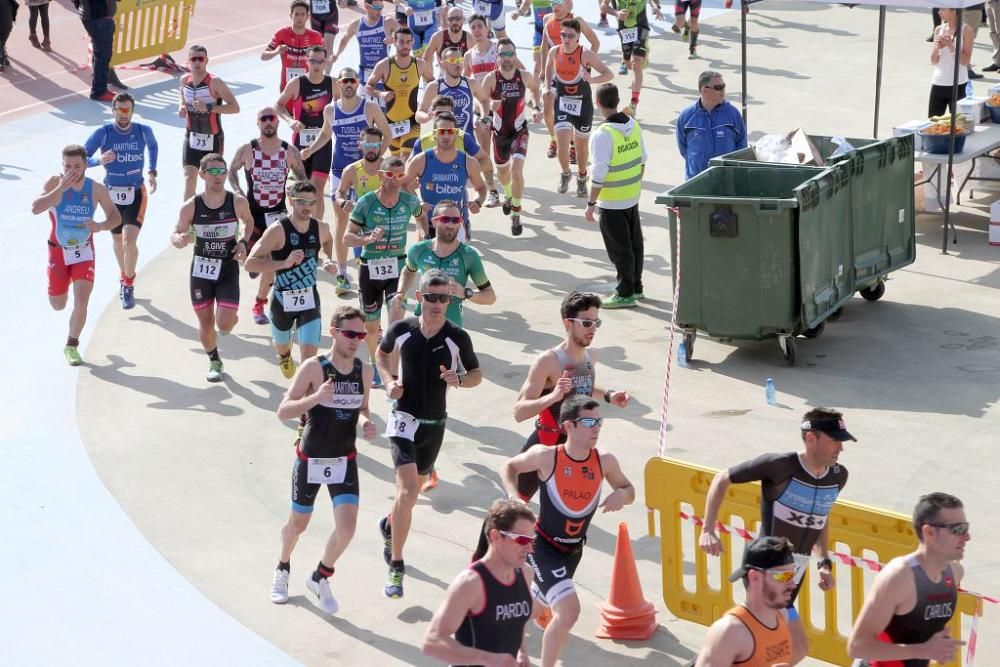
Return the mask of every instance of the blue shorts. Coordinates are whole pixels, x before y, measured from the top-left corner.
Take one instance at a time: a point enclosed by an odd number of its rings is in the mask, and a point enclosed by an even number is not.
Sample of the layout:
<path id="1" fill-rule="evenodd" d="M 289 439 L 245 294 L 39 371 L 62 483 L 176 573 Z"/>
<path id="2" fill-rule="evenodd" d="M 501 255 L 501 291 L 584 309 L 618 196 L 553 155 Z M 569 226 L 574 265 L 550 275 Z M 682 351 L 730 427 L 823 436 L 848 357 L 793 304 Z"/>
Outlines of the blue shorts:
<path id="1" fill-rule="evenodd" d="M 506 16 L 503 2 L 493 2 L 489 0 L 475 0 L 474 7 L 477 12 L 487 17 L 490 21 L 491 28 L 495 31 L 504 31 L 506 24 Z"/>
<path id="2" fill-rule="evenodd" d="M 544 18 L 553 11 L 551 7 L 546 8 L 533 8 L 534 20 L 533 52 L 539 52 L 544 38 Z"/>

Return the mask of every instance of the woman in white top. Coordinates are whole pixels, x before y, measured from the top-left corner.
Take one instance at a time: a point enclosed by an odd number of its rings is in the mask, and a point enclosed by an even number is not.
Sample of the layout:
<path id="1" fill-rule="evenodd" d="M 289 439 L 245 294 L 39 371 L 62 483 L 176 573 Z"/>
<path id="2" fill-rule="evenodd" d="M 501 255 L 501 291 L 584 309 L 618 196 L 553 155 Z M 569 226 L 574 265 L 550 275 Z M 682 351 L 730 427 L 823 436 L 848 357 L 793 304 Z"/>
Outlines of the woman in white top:
<path id="1" fill-rule="evenodd" d="M 957 11 L 950 8 L 940 8 L 939 12 L 942 22 L 935 30 L 931 58 L 934 69 L 928 107 L 928 117 L 942 115 L 946 110 L 954 112 L 951 106 L 952 86 L 955 81 L 955 34 L 957 30 Z M 968 25 L 963 25 L 959 62 L 958 83 L 960 87 L 959 98 L 965 98 L 964 87 L 968 80 L 968 67 L 971 60 L 974 38 L 972 28 Z"/>

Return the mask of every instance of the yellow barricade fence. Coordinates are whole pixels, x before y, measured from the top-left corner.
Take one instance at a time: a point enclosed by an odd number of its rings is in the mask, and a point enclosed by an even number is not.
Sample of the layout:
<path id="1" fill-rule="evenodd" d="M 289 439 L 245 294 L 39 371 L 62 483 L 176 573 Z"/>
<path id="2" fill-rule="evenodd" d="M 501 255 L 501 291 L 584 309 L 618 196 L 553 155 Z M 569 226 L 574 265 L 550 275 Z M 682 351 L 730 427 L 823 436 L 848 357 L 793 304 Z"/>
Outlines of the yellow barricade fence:
<path id="1" fill-rule="evenodd" d="M 186 43 L 189 24 L 195 8 L 195 0 L 124 0 L 119 3 L 115 19 L 117 25 L 111 62 L 112 66 L 152 57 L 183 48 Z"/>
<path id="2" fill-rule="evenodd" d="M 741 562 L 744 537 L 720 534 L 724 550 L 718 559 L 707 555 L 697 547 L 700 532 L 691 517 L 703 515 L 708 490 L 716 470 L 666 458 L 653 458 L 645 466 L 645 484 L 650 536 L 657 534 L 656 511 L 661 539 L 663 598 L 668 609 L 678 617 L 708 626 L 735 604 L 734 589 L 742 596 L 742 584 L 728 582 L 728 576 Z M 866 560 L 873 567 L 849 567 L 834 557 L 834 575 L 838 585 L 824 594 L 820 592 L 812 578 L 812 568 L 808 569 L 796 603 L 810 642 L 810 656 L 839 665 L 851 665 L 846 649 L 847 634 L 864 601 L 866 577 L 870 581 L 879 562 L 883 563 L 914 550 L 917 542 L 909 517 L 838 499 L 829 517 L 830 550 Z M 759 483 L 730 485 L 717 518 L 722 523 L 756 533 L 760 518 L 761 487 Z M 959 596 L 956 611 L 949 626 L 952 637 L 961 637 L 962 616 L 977 614 L 977 599 L 964 591 Z M 811 599 L 813 591 L 824 596 L 819 614 Z M 717 559 L 716 586 L 710 583 L 710 563 L 715 571 Z M 961 660 L 948 665 L 958 667 Z"/>

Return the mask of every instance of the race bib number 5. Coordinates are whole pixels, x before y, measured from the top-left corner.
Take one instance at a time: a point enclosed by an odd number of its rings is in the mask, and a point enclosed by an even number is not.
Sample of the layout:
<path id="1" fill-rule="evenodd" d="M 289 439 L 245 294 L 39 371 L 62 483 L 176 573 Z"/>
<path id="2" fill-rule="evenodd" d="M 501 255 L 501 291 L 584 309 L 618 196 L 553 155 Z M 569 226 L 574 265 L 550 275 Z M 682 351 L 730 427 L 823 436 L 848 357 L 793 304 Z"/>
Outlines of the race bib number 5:
<path id="1" fill-rule="evenodd" d="M 282 304 L 285 312 L 298 312 L 313 309 L 315 308 L 315 291 L 311 288 L 305 288 L 303 289 L 281 291 Z"/>
<path id="2" fill-rule="evenodd" d="M 415 432 L 418 428 L 419 424 L 415 417 L 407 413 L 393 409 L 387 421 L 386 437 L 398 437 L 413 441 Z"/>
<path id="3" fill-rule="evenodd" d="M 344 457 L 336 458 L 309 458 L 307 466 L 307 482 L 311 484 L 342 484 L 345 480 L 347 469 L 347 459 Z"/>
<path id="4" fill-rule="evenodd" d="M 367 263 L 369 275 L 372 279 L 385 280 L 393 279 L 398 277 L 398 258 L 394 258 L 371 259 L 367 260 Z"/>
<path id="5" fill-rule="evenodd" d="M 192 268 L 192 277 L 214 281 L 218 280 L 221 270 L 222 260 L 218 258 L 210 258 L 199 256 L 195 256 Z"/>
<path id="6" fill-rule="evenodd" d="M 192 132 L 189 135 L 188 143 L 190 148 L 201 151 L 210 151 L 214 149 L 214 139 L 212 135 Z"/>
<path id="7" fill-rule="evenodd" d="M 569 115 L 578 116 L 581 114 L 583 101 L 582 98 L 560 97 L 559 100 L 559 110 Z"/>
<path id="8" fill-rule="evenodd" d="M 88 242 L 83 244 L 62 247 L 64 262 L 67 266 L 88 261 L 94 260 L 94 251 L 92 243 Z"/>

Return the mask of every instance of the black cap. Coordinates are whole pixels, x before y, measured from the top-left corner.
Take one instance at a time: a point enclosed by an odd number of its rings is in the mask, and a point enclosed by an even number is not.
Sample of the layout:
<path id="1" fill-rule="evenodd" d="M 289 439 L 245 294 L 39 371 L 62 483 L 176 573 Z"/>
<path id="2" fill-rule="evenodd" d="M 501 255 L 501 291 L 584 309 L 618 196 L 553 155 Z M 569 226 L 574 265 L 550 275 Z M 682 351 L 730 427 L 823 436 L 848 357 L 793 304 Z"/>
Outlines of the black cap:
<path id="1" fill-rule="evenodd" d="M 857 439 L 847 431 L 845 423 L 842 418 L 825 418 L 827 419 L 804 420 L 801 425 L 801 431 L 816 431 L 824 433 L 833 439 L 839 441 L 857 441 Z"/>
<path id="2" fill-rule="evenodd" d="M 732 583 L 746 577 L 750 569 L 759 569 L 764 570 L 795 563 L 791 543 L 788 539 L 781 537 L 761 537 L 754 540 L 747 545 L 744 551 L 742 565 L 728 578 Z"/>

